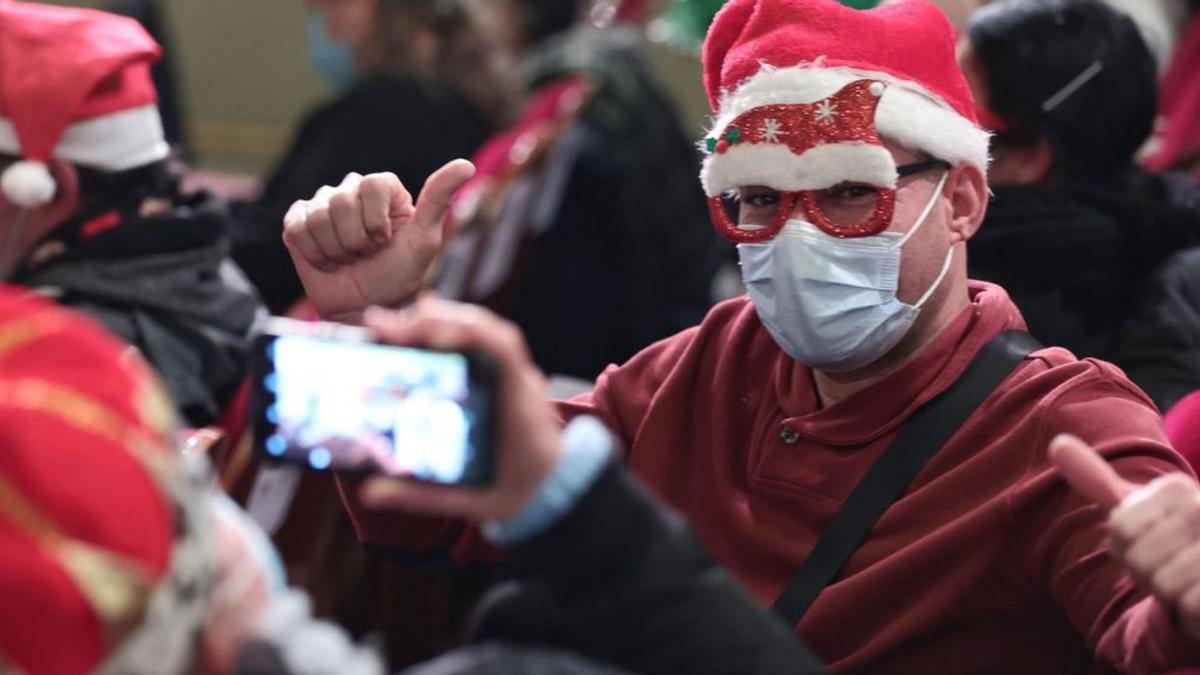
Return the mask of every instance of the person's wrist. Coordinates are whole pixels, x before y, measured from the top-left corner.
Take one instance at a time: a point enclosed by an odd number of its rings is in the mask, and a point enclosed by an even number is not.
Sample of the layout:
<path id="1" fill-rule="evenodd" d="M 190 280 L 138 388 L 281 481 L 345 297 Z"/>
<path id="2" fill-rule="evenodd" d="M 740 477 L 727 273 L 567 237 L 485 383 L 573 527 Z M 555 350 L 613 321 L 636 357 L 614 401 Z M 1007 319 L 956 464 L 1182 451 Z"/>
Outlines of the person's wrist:
<path id="1" fill-rule="evenodd" d="M 486 538 L 499 546 L 511 546 L 536 537 L 562 519 L 588 490 L 609 462 L 614 451 L 614 440 L 607 428 L 596 418 L 585 416 L 574 419 L 563 432 L 560 452 L 557 460 L 520 507 L 509 517 L 485 521 L 481 527 Z"/>

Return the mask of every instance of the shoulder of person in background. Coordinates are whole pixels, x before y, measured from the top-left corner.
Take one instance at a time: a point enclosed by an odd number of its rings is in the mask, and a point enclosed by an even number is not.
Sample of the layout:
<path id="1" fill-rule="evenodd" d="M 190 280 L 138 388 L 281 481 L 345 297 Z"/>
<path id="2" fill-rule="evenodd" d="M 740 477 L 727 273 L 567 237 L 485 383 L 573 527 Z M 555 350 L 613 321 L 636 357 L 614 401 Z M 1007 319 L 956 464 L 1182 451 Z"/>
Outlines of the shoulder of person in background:
<path id="1" fill-rule="evenodd" d="M 1168 260 L 1143 288 L 1143 306 L 1125 324 L 1122 341 L 1111 359 L 1152 397 L 1161 411 L 1168 412 L 1183 397 L 1200 388 L 1200 247 L 1193 247 L 1177 254 Z"/>

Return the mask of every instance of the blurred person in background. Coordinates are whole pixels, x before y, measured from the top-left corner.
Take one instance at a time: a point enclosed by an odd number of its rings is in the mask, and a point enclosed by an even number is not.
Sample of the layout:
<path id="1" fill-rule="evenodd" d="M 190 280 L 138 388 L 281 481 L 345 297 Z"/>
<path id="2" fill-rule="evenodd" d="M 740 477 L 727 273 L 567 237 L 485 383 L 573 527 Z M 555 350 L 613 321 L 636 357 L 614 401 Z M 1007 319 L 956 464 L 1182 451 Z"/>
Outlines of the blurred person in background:
<path id="1" fill-rule="evenodd" d="M 591 0 L 494 0 L 485 4 L 491 30 L 518 56 L 529 101 L 517 123 L 489 141 L 474 158 L 479 173 L 459 192 L 451 226 L 454 231 L 433 286 L 443 295 L 482 304 L 517 322 L 527 334 L 537 364 L 549 373 L 591 380 L 609 363 L 622 361 L 646 345 L 698 322 L 711 304 L 715 271 L 729 252 L 709 227 L 702 193 L 694 181 L 697 152 L 680 122 L 676 107 L 652 71 L 639 25 L 658 8 L 644 0 L 596 3 Z"/>
<path id="2" fill-rule="evenodd" d="M 302 288 L 278 234 L 278 223 L 289 205 L 326 184 L 336 184 L 352 172 L 392 171 L 406 180 L 419 181 L 449 159 L 470 155 L 511 113 L 510 74 L 477 21 L 471 0 L 310 0 L 308 22 L 309 48 L 313 64 L 336 91 L 336 97 L 307 115 L 287 150 L 267 179 L 256 202 L 234 205 L 233 243 L 235 260 L 243 267 L 273 313 L 286 313 L 302 295 Z"/>
<path id="3" fill-rule="evenodd" d="M 1098 0 L 1003 0 L 984 7 L 973 16 L 960 49 L 960 61 L 972 87 L 985 125 L 994 131 L 989 176 L 994 195 L 982 228 L 969 244 L 971 276 L 1003 285 L 1021 310 L 1032 333 L 1046 343 L 1061 345 L 1077 354 L 1115 361 L 1165 409 L 1182 393 L 1157 370 L 1142 368 L 1143 348 L 1129 345 L 1143 335 L 1162 341 L 1161 326 L 1191 332 L 1187 317 L 1154 300 L 1155 274 L 1171 255 L 1200 242 L 1200 189 L 1180 175 L 1153 175 L 1135 163 L 1135 156 L 1149 136 L 1155 119 L 1157 94 L 1155 63 L 1133 21 Z M 1183 346 L 1179 350 L 1185 377 L 1200 381 L 1200 354 Z M 1148 306 L 1159 315 L 1153 322 L 1137 314 Z"/>
<path id="4" fill-rule="evenodd" d="M 189 425 L 213 424 L 241 381 L 250 331 L 261 309 L 256 294 L 229 257 L 225 212 L 208 194 L 180 194 L 176 177 L 166 164 L 168 153 L 150 74 L 160 48 L 135 21 L 107 13 L 21 2 L 0 5 L 0 276 L 33 289 L 67 306 L 89 313 L 136 348 L 156 367 Z"/>

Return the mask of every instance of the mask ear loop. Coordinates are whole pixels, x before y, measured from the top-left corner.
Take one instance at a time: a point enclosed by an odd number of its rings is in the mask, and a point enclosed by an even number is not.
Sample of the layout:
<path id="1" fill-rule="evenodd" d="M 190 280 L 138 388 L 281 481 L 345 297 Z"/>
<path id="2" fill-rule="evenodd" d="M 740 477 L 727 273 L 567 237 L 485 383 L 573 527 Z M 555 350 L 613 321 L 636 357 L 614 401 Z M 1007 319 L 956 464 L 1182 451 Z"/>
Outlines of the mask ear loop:
<path id="1" fill-rule="evenodd" d="M 895 245 L 897 249 L 902 247 L 924 224 L 941 194 L 950 172 L 946 170 L 938 181 L 937 186 L 914 226 Z M 912 306 L 918 309 L 923 306 L 938 288 L 948 273 L 952 262 L 954 250 L 951 246 L 945 258 L 940 272 L 928 289 Z"/>
<path id="2" fill-rule="evenodd" d="M 930 199 L 919 216 L 915 224 L 895 245 L 898 248 L 902 247 L 924 224 L 930 214 L 938 199 L 947 180 L 949 171 L 947 170 L 942 174 Z"/>
<path id="3" fill-rule="evenodd" d="M 937 277 L 926 292 L 913 306 L 919 309 L 926 303 L 940 285 L 949 271 L 953 258 L 954 248 L 951 246 L 944 261 L 941 271 Z"/>

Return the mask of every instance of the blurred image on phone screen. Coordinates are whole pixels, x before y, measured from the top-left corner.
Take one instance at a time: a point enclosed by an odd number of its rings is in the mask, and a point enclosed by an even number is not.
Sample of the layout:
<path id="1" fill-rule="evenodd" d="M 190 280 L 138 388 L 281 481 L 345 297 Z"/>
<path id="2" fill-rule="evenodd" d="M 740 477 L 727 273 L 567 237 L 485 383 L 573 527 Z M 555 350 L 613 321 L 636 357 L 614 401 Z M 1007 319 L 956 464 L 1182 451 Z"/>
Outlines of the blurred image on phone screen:
<path id="1" fill-rule="evenodd" d="M 378 472 L 447 484 L 481 484 L 491 476 L 490 456 L 492 392 L 489 378 L 480 378 L 480 366 L 467 354 L 334 340 L 301 335 L 275 335 L 262 337 L 259 400 L 262 407 L 256 434 L 263 453 L 270 457 L 306 465 L 310 468 Z"/>

